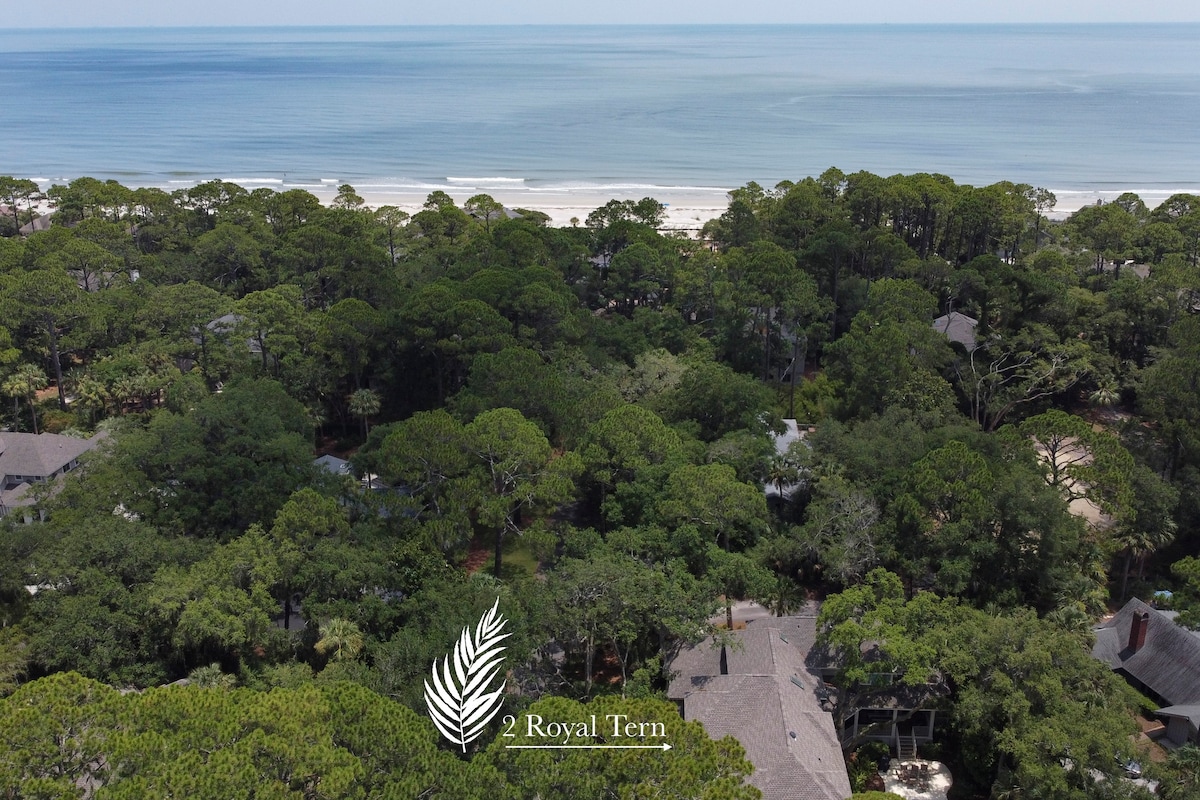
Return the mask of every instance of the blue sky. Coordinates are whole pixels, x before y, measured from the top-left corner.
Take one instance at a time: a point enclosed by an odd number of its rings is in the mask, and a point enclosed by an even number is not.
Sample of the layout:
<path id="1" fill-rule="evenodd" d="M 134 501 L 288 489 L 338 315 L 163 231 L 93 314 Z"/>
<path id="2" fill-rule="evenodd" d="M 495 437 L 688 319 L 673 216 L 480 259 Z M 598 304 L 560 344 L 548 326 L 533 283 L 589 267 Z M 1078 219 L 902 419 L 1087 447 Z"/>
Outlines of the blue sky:
<path id="1" fill-rule="evenodd" d="M 528 24 L 653 23 L 850 23 L 977 22 L 1129 22 L 1200 21 L 1200 4 L 1193 0 L 1157 0 L 1148 4 L 1109 0 L 513 0 L 448 0 L 207 0 L 180 3 L 169 0 L 53 0 L 49 2 L 23 4 L 17 13 L 6 13 L 0 27 L 172 26 L 213 25 Z"/>

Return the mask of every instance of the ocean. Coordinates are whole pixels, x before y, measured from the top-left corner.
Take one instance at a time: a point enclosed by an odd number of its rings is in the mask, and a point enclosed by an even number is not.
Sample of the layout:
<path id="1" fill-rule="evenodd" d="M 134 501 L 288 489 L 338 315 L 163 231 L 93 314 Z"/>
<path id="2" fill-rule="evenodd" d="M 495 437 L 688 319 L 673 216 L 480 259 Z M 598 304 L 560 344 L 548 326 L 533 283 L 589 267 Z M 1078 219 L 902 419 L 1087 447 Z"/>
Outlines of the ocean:
<path id="1" fill-rule="evenodd" d="M 59 183 L 84 174 L 137 186 L 181 187 L 216 177 L 254 186 L 324 188 L 348 181 L 364 195 L 444 190 L 651 195 L 669 186 L 719 194 L 752 180 L 768 186 L 837 168 L 881 173 L 938 172 L 977 186 L 1005 179 L 1062 192 L 1200 192 L 1200 25 L 598 26 L 0 30 L 0 173 Z"/>

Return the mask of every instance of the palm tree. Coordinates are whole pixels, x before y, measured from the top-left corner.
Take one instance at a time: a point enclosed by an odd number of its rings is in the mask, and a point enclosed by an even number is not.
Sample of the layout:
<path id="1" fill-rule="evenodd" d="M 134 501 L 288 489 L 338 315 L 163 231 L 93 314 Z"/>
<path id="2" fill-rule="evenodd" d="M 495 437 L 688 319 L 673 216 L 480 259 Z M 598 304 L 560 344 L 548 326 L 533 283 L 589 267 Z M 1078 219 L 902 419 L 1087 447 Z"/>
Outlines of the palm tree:
<path id="1" fill-rule="evenodd" d="M 1120 398 L 1119 390 L 1112 382 L 1107 382 L 1102 384 L 1094 391 L 1089 396 L 1089 403 L 1094 407 L 1110 407 L 1116 404 Z"/>
<path id="2" fill-rule="evenodd" d="M 75 394 L 78 403 L 89 411 L 89 420 L 94 423 L 97 413 L 103 414 L 108 407 L 110 400 L 109 393 L 104 383 L 88 374 L 83 374 L 75 382 Z"/>
<path id="3" fill-rule="evenodd" d="M 1056 624 L 1090 646 L 1095 637 L 1092 631 L 1093 620 L 1088 614 L 1083 604 L 1078 602 L 1068 602 L 1052 610 L 1046 614 L 1046 619 Z"/>
<path id="4" fill-rule="evenodd" d="M 223 673 L 218 662 L 210 665 L 196 668 L 189 673 L 188 679 L 191 684 L 203 688 L 233 688 L 237 683 L 237 677 L 231 674 Z"/>
<path id="5" fill-rule="evenodd" d="M 357 624 L 352 621 L 341 618 L 334 618 L 321 623 L 319 630 L 320 638 L 314 648 L 322 655 L 332 652 L 332 659 L 336 661 L 355 658 L 361 650 L 364 644 L 364 637 Z"/>
<path id="6" fill-rule="evenodd" d="M 368 417 L 378 413 L 381 407 L 381 399 L 378 393 L 369 389 L 361 389 L 356 391 L 350 396 L 349 409 L 351 414 L 361 418 L 363 422 L 364 440 L 369 434 L 369 428 Z"/>
<path id="7" fill-rule="evenodd" d="M 29 404 L 33 425 L 33 431 L 36 435 L 38 431 L 36 408 L 36 393 L 48 386 L 48 380 L 43 370 L 34 365 L 24 364 L 5 380 L 0 390 L 5 394 L 14 398 L 14 414 L 19 412 L 19 398 L 24 397 Z"/>
<path id="8" fill-rule="evenodd" d="M 792 486 L 800 481 L 801 473 L 796 464 L 786 456 L 777 456 L 772 459 L 768 468 L 767 479 L 769 483 L 775 487 L 781 500 L 789 499 L 784 490 L 786 486 Z"/>
<path id="9" fill-rule="evenodd" d="M 1168 777 L 1160 783 L 1160 792 L 1166 800 L 1184 800 L 1196 797 L 1196 792 L 1200 790 L 1200 749 L 1190 743 L 1173 751 L 1168 757 L 1167 763 Z"/>

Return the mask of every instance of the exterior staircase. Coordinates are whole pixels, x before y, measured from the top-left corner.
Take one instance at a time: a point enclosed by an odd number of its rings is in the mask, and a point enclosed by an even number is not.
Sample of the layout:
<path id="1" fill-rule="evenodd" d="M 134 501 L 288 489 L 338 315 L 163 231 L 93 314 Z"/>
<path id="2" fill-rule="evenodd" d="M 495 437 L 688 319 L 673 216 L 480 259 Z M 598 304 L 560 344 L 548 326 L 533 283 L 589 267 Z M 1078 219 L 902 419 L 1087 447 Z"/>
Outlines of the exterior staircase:
<path id="1" fill-rule="evenodd" d="M 902 762 L 917 759 L 917 748 L 916 737 L 912 735 L 906 736 L 897 734 L 897 759 Z"/>

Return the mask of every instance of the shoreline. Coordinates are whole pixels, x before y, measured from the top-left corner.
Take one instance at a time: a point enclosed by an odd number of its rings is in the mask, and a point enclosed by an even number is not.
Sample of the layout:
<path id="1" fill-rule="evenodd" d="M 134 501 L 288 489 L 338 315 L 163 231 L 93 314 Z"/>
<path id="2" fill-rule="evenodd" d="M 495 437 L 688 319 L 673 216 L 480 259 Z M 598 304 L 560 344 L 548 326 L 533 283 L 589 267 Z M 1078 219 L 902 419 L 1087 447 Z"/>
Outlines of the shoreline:
<path id="1" fill-rule="evenodd" d="M 326 206 L 334 200 L 339 185 L 349 182 L 371 211 L 383 206 L 394 206 L 412 215 L 421 210 L 428 195 L 436 191 L 446 192 L 460 207 L 472 196 L 485 193 L 509 209 L 522 208 L 547 214 L 553 227 L 571 227 L 573 218 L 579 226 L 585 225 L 587 216 L 610 201 L 637 201 L 649 196 L 665 205 L 663 230 L 697 231 L 707 222 L 720 216 L 727 208 L 732 187 L 706 186 L 672 186 L 643 183 L 532 185 L 519 178 L 449 178 L 442 181 L 390 183 L 369 180 L 358 184 L 342 179 L 320 179 L 319 183 L 305 181 L 289 182 L 282 178 L 218 178 L 250 190 L 265 188 L 278 192 L 300 190 L 309 192 Z M 1053 221 L 1062 221 L 1080 209 L 1101 202 L 1111 202 L 1125 192 L 1135 193 L 1152 210 L 1172 195 L 1180 193 L 1200 194 L 1200 187 L 1158 188 L 1140 188 L 1136 187 L 1114 189 L 1050 189 L 1056 196 L 1056 206 L 1044 216 Z M 197 178 L 189 180 L 153 181 L 128 188 L 157 188 L 169 192 L 192 187 L 205 181 Z M 44 190 L 57 183 L 67 183 L 70 179 L 33 178 Z"/>
<path id="2" fill-rule="evenodd" d="M 730 188 L 643 185 L 608 189 L 567 187 L 539 189 L 477 186 L 467 189 L 453 186 L 422 189 L 382 189 L 377 186 L 366 185 L 355 189 L 371 209 L 390 204 L 412 214 L 422 209 L 424 201 L 430 192 L 440 190 L 449 194 L 460 206 L 470 197 L 483 192 L 510 209 L 522 208 L 547 214 L 553 227 L 569 227 L 573 217 L 581 227 L 589 214 L 612 200 L 639 200 L 650 196 L 666 206 L 663 226 L 665 230 L 698 230 L 707 222 L 720 216 L 728 208 Z M 1055 207 L 1045 215 L 1048 220 L 1063 221 L 1084 207 L 1113 201 L 1124 193 L 1133 192 L 1152 210 L 1174 194 L 1185 193 L 1200 195 L 1200 187 L 1174 189 L 1083 189 L 1053 190 L 1057 201 Z M 306 188 L 328 206 L 336 194 L 336 185 Z"/>

